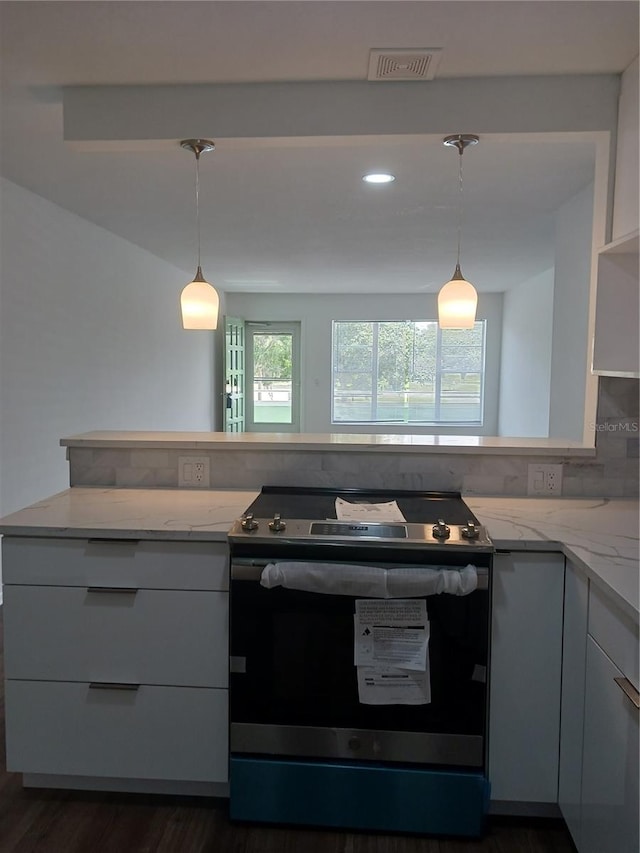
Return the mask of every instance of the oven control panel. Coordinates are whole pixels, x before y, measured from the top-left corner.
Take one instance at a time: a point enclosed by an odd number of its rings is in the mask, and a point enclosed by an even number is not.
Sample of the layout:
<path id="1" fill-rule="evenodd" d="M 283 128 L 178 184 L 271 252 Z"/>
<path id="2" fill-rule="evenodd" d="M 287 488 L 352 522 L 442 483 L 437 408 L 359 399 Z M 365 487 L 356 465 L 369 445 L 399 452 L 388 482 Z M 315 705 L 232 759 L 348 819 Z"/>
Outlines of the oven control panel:
<path id="1" fill-rule="evenodd" d="M 287 543 L 306 542 L 352 542 L 357 541 L 395 544 L 400 547 L 412 546 L 449 548 L 453 546 L 467 550 L 493 550 L 493 545 L 482 525 L 470 520 L 464 525 L 448 525 L 441 519 L 434 524 L 365 522 L 352 521 L 295 519 L 284 519 L 278 514 L 272 518 L 257 518 L 248 513 L 234 523 L 229 535 L 230 541 L 245 541 L 268 542 L 277 539 Z"/>
<path id="2" fill-rule="evenodd" d="M 367 523 L 327 521 L 325 522 L 311 522 L 310 527 L 311 535 L 338 537 L 370 537 L 390 539 L 407 539 L 407 529 L 405 525 L 400 524 Z"/>

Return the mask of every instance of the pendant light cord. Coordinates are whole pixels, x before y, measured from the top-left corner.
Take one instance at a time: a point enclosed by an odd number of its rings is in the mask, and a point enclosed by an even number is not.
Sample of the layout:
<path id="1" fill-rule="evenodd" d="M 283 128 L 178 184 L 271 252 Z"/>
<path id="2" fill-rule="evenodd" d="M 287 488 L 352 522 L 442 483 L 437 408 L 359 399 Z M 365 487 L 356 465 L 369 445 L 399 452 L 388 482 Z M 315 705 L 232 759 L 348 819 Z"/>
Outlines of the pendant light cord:
<path id="1" fill-rule="evenodd" d="M 457 268 L 460 264 L 461 246 L 462 221 L 463 215 L 463 187 L 462 164 L 462 159 L 464 148 L 462 144 L 458 147 L 459 155 L 459 193 L 458 216 L 457 250 Z"/>
<path id="2" fill-rule="evenodd" d="M 196 164 L 195 187 L 196 209 L 197 242 L 197 258 L 198 262 L 197 265 L 199 271 L 201 268 L 201 242 L 200 223 L 199 200 L 199 168 L 200 152 L 196 149 L 195 154 Z"/>

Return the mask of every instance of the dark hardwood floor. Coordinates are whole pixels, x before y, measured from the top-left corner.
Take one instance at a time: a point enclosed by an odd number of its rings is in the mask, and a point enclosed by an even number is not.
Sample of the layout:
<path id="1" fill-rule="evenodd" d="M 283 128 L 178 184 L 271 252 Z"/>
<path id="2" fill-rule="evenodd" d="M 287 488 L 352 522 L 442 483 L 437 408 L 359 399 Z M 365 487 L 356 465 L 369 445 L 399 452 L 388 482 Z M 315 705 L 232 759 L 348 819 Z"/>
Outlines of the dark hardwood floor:
<path id="1" fill-rule="evenodd" d="M 20 775 L 6 772 L 4 736 L 4 692 L 2 688 L 0 701 L 0 853 L 575 853 L 569 834 L 561 821 L 521 821 L 492 819 L 485 838 L 479 841 L 240 825 L 230 825 L 224 801 L 165 797 L 65 792 L 50 790 L 23 790 Z M 1 651 L 2 611 L 0 607 L 0 688 L 4 677 Z"/>

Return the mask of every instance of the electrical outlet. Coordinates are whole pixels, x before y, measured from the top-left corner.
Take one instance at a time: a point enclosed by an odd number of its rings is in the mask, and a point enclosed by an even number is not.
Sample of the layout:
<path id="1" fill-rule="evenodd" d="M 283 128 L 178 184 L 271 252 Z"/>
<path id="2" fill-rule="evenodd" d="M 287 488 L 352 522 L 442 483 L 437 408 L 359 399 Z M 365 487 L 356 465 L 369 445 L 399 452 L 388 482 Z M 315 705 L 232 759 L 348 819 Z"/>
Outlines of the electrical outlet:
<path id="1" fill-rule="evenodd" d="M 537 496 L 560 496 L 562 492 L 562 474 L 563 466 L 560 464 L 528 464 L 528 481 L 527 494 Z"/>
<path id="2" fill-rule="evenodd" d="M 210 458 L 201 456 L 184 456 L 178 458 L 178 486 L 189 488 L 210 488 Z"/>

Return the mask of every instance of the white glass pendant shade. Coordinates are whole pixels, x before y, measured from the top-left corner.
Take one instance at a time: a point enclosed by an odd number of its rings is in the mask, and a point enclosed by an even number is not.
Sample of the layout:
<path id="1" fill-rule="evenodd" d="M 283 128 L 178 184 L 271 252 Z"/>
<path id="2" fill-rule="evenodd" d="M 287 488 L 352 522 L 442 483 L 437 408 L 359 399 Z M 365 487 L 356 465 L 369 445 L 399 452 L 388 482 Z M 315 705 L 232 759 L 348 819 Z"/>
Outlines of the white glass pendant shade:
<path id="1" fill-rule="evenodd" d="M 441 288 L 438 295 L 438 323 L 441 328 L 448 328 L 469 329 L 474 327 L 478 297 L 474 286 L 463 278 L 459 265 L 457 265 L 452 279 Z"/>
<path id="2" fill-rule="evenodd" d="M 204 279 L 201 268 L 199 266 L 194 280 L 185 287 L 181 294 L 181 307 L 183 328 L 187 330 L 217 330 L 219 308 L 219 297 L 215 288 Z"/>

